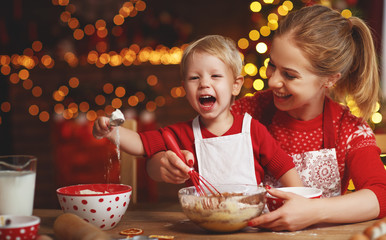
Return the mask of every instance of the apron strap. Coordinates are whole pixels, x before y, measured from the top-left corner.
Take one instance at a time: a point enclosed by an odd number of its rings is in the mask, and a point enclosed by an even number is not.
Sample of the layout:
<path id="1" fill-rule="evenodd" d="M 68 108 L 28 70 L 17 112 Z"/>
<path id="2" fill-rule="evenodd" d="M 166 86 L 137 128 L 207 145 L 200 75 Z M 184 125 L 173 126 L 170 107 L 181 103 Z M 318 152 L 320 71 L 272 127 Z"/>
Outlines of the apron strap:
<path id="1" fill-rule="evenodd" d="M 335 140 L 335 135 L 333 123 L 331 108 L 331 104 L 328 102 L 330 101 L 326 96 L 324 104 L 323 119 L 323 148 L 331 149 L 336 147 Z"/>
<path id="2" fill-rule="evenodd" d="M 247 113 L 245 113 L 243 119 L 242 129 L 242 133 L 250 133 L 251 124 L 252 116 Z"/>
<path id="3" fill-rule="evenodd" d="M 194 135 L 194 139 L 202 139 L 202 137 L 200 125 L 199 120 L 199 116 L 197 116 L 193 119 L 192 123 L 192 126 Z"/>

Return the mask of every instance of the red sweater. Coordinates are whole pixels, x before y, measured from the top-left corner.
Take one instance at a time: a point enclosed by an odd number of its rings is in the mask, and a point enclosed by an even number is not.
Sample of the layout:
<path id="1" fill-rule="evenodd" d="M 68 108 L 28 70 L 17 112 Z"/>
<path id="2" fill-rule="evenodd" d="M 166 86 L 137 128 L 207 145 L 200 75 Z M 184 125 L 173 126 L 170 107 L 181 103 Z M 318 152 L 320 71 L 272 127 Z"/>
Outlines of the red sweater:
<path id="1" fill-rule="evenodd" d="M 255 164 L 255 172 L 257 183 L 261 182 L 264 176 L 264 171 L 265 169 L 270 171 L 277 180 L 286 172 L 294 167 L 294 164 L 291 157 L 282 150 L 264 126 L 256 120 L 252 118 L 251 127 L 251 134 Z M 179 123 L 165 127 L 164 129 L 167 129 L 172 132 L 178 143 L 181 149 L 190 150 L 195 156 L 194 136 L 191 121 Z M 146 155 L 149 157 L 158 152 L 166 150 L 166 146 L 163 140 L 160 130 L 141 132 L 140 135 L 145 149 Z M 243 116 L 239 115 L 234 115 L 234 121 L 231 127 L 223 136 L 240 133 L 242 129 Z M 217 137 L 209 131 L 200 123 L 202 138 L 210 138 Z M 195 169 L 197 169 L 197 161 L 195 161 Z M 237 162 L 237 157 L 233 159 Z"/>
<path id="2" fill-rule="evenodd" d="M 357 190 L 364 189 L 369 189 L 373 191 L 378 199 L 380 207 L 380 218 L 386 216 L 386 172 L 383 164 L 380 158 L 380 150 L 376 145 L 375 137 L 371 129 L 366 122 L 352 115 L 347 107 L 328 99 L 327 103 L 331 110 L 335 132 L 336 146 L 336 150 L 342 188 L 340 192 L 345 193 L 351 178 Z M 323 136 L 322 131 L 322 119 L 323 114 L 309 121 L 300 121 L 293 118 L 284 112 L 277 110 L 274 106 L 273 101 L 272 90 L 258 92 L 250 97 L 245 97 L 238 100 L 232 108 L 235 113 L 241 114 L 247 112 L 254 118 L 265 124 L 272 135 L 280 144 L 283 149 L 290 155 L 304 152 L 317 150 L 321 149 Z"/>

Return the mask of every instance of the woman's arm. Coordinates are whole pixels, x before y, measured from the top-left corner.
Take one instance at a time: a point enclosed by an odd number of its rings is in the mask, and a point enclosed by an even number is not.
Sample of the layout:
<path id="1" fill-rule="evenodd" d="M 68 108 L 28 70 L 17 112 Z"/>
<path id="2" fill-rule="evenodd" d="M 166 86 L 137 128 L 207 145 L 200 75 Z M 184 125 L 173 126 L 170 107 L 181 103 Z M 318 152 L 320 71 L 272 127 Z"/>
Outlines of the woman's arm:
<path id="1" fill-rule="evenodd" d="M 371 190 L 363 189 L 356 192 L 336 197 L 319 199 L 309 199 L 290 193 L 280 191 L 276 189 L 269 189 L 268 192 L 277 197 L 285 199 L 284 205 L 275 211 L 262 215 L 250 221 L 249 225 L 278 231 L 285 230 L 293 231 L 305 228 L 311 225 L 319 223 L 353 223 L 373 219 L 377 217 L 379 213 L 379 206 L 378 201 L 375 195 Z"/>
<path id="2" fill-rule="evenodd" d="M 279 179 L 280 183 L 287 187 L 299 187 L 299 186 L 303 187 L 304 185 L 300 178 L 298 173 L 295 168 L 292 168 L 281 176 Z"/>

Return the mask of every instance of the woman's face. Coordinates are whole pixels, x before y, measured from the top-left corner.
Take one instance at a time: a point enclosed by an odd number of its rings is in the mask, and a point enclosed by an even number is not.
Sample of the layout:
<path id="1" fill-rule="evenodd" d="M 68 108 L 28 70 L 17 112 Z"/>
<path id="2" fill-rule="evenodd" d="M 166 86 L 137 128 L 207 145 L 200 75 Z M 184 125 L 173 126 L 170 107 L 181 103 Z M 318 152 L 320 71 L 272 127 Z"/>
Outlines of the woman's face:
<path id="1" fill-rule="evenodd" d="M 325 95 L 325 85 L 327 82 L 327 77 L 321 77 L 316 75 L 311 71 L 312 67 L 310 63 L 305 57 L 302 52 L 293 42 L 289 35 L 285 33 L 285 35 L 274 38 L 272 45 L 270 57 L 270 61 L 267 68 L 268 85 L 273 91 L 275 106 L 280 110 L 285 111 L 294 118 L 301 120 L 309 120 L 314 118 L 323 112 L 323 106 Z"/>

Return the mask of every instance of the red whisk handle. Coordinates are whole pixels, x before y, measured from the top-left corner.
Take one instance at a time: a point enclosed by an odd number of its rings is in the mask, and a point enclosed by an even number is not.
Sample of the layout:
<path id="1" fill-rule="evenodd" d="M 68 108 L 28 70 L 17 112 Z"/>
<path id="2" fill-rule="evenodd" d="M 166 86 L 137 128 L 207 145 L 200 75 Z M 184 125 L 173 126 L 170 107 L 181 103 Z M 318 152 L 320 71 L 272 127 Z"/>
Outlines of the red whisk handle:
<path id="1" fill-rule="evenodd" d="M 186 160 L 179 147 L 175 139 L 170 132 L 166 130 L 162 130 L 162 134 L 163 138 L 165 141 L 167 148 L 175 153 L 176 153 L 176 155 L 186 163 Z"/>

